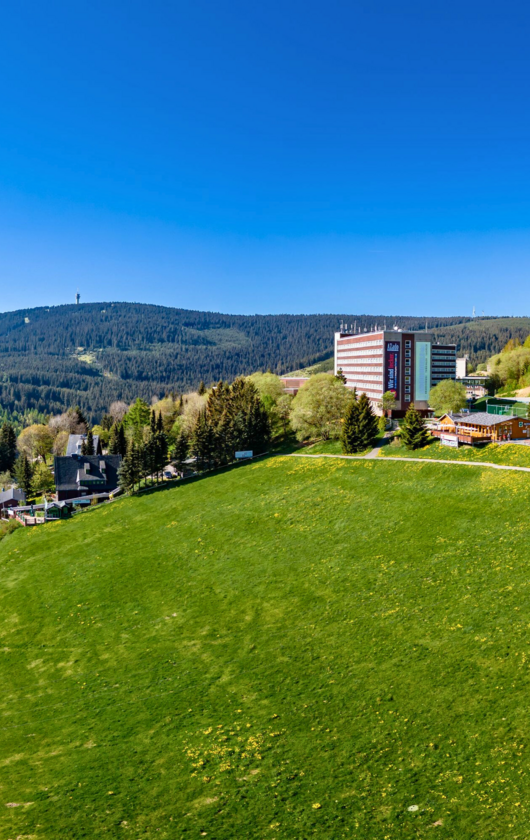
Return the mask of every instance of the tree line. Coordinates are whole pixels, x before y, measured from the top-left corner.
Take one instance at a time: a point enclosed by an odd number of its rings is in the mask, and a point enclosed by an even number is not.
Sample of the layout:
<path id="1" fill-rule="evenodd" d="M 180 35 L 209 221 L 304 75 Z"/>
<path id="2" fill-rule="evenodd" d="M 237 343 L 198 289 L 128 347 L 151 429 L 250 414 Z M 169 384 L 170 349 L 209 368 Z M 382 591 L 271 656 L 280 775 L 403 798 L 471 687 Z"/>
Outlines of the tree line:
<path id="1" fill-rule="evenodd" d="M 46 414 L 61 413 L 70 405 L 79 405 L 93 424 L 111 402 L 122 399 L 130 403 L 138 396 L 149 403 L 153 396 L 160 397 L 166 392 L 197 389 L 199 382 L 232 381 L 253 371 L 270 369 L 279 374 L 302 368 L 329 357 L 333 350 L 333 334 L 342 318 L 360 330 L 370 330 L 375 323 L 384 324 L 385 316 L 349 315 L 313 315 L 235 316 L 137 304 L 103 303 L 32 309 L 0 314 L 0 405 L 4 411 L 23 413 L 31 409 Z M 445 329 L 464 320 L 457 318 L 429 320 L 429 328 Z M 400 325 L 408 329 L 424 329 L 425 321 L 419 318 L 398 318 Z M 396 319 L 386 316 L 389 325 Z"/>

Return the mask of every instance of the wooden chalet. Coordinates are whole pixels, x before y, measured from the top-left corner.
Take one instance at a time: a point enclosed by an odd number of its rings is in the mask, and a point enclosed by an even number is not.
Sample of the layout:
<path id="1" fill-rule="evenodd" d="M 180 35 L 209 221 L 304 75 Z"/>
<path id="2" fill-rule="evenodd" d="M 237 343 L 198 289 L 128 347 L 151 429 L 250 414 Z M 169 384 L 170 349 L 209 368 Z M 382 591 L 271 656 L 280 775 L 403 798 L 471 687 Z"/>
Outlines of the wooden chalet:
<path id="1" fill-rule="evenodd" d="M 437 437 L 454 436 L 460 443 L 472 445 L 493 442 L 503 442 L 513 440 L 530 440 L 530 419 L 511 416 L 490 415 L 484 412 L 460 414 L 446 414 L 441 416 L 432 430 L 432 434 Z"/>

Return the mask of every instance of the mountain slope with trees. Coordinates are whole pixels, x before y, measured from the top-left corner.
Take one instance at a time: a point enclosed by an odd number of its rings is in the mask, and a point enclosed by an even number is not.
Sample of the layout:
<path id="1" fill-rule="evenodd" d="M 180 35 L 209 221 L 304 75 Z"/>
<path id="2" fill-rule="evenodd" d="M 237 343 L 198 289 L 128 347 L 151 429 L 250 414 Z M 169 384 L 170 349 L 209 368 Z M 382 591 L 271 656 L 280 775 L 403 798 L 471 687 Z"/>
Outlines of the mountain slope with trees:
<path id="1" fill-rule="evenodd" d="M 47 413 L 57 413 L 72 405 L 79 405 L 91 420 L 100 415 L 114 399 L 130 401 L 139 396 L 147 400 L 173 390 L 182 391 L 197 387 L 201 380 L 208 383 L 270 368 L 279 374 L 329 358 L 333 348 L 333 335 L 342 318 L 361 329 L 369 329 L 376 323 L 384 323 L 385 316 L 352 315 L 262 315 L 250 316 L 228 315 L 133 303 L 93 303 L 23 310 L 0 314 L 0 407 L 12 413 L 31 409 Z M 429 324 L 442 330 L 464 320 L 457 317 L 432 320 Z M 410 329 L 424 328 L 425 320 L 418 318 L 399 318 L 399 324 Z M 395 322 L 393 316 L 386 316 L 388 324 Z"/>
<path id="2" fill-rule="evenodd" d="M 425 329 L 425 318 L 401 317 L 378 315 L 229 315 L 131 303 L 91 303 L 86 304 L 22 310 L 0 314 L 0 408 L 4 411 L 22 413 L 31 410 L 43 413 L 57 413 L 72 405 L 79 405 L 91 420 L 100 415 L 115 400 L 131 401 L 139 396 L 148 401 L 170 391 L 185 391 L 197 387 L 201 379 L 208 384 L 221 379 L 231 381 L 238 376 L 269 368 L 278 374 L 303 368 L 329 358 L 333 350 L 333 334 L 342 320 L 364 331 L 385 323 L 413 330 Z M 456 341 L 461 353 L 467 352 L 476 363 L 502 348 L 510 338 L 525 338 L 530 331 L 530 319 L 469 319 L 454 317 L 428 320 L 427 325 L 440 342 Z"/>

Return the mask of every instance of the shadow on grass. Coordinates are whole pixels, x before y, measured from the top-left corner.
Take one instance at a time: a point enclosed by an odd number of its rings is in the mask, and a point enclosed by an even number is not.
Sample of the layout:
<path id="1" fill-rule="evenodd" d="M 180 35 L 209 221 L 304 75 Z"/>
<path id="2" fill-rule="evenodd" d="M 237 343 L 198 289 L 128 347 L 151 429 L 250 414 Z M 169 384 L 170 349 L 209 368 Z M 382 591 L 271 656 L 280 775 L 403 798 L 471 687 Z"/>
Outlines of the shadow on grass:
<path id="1" fill-rule="evenodd" d="M 235 462 L 191 475 L 186 477 L 173 480 L 169 480 L 159 484 L 143 488 L 128 496 L 124 494 L 119 498 L 143 497 L 155 493 L 173 489 L 219 475 L 243 468 L 249 464 L 255 463 L 269 457 L 284 453 L 277 451 L 270 451 L 239 462 Z"/>

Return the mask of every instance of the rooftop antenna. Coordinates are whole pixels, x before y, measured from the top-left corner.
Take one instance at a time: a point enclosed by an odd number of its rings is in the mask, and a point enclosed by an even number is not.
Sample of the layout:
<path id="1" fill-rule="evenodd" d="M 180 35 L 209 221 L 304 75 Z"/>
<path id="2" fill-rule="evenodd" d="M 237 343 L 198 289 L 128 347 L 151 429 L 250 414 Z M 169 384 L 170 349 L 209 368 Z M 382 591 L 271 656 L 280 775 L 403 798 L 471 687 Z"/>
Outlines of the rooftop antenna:
<path id="1" fill-rule="evenodd" d="M 472 317 L 475 318 L 476 316 L 476 309 L 474 305 L 473 308 Z"/>
<path id="2" fill-rule="evenodd" d="M 482 312 L 482 317 L 484 317 L 485 313 L 483 309 Z"/>
<path id="3" fill-rule="evenodd" d="M 356 334 L 357 330 L 357 322 L 355 319 L 354 326 L 354 334 Z"/>

